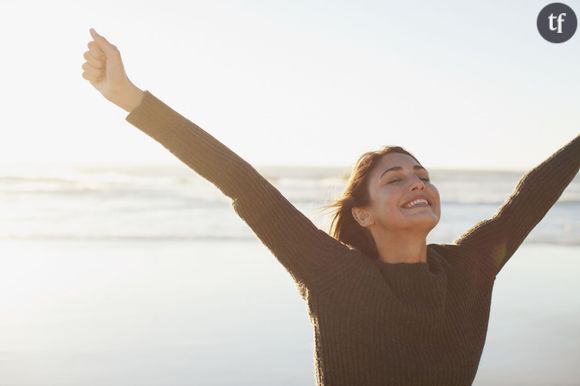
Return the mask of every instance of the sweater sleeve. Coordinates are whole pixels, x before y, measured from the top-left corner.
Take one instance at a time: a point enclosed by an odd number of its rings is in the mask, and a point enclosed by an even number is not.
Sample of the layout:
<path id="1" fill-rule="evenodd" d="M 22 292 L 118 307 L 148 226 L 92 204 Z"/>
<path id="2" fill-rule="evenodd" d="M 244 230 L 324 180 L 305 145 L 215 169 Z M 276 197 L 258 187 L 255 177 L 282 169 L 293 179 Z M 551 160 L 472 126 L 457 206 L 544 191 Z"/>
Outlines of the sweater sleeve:
<path id="1" fill-rule="evenodd" d="M 465 255 L 491 259 L 494 276 L 498 274 L 526 237 L 557 201 L 565 189 L 577 174 L 580 166 L 580 134 L 573 139 L 559 149 L 543 162 L 522 176 L 512 193 L 499 209 L 494 216 L 478 223 L 454 241 L 463 251 Z"/>
<path id="2" fill-rule="evenodd" d="M 232 199 L 233 208 L 291 275 L 302 296 L 306 295 L 306 290 L 318 289 L 332 282 L 334 276 L 346 270 L 348 247 L 317 227 L 285 198 L 279 191 L 249 164 L 211 135 L 175 111 L 147 90 L 140 104 L 124 119 L 157 141 L 193 170 L 212 183 L 226 195 Z"/>

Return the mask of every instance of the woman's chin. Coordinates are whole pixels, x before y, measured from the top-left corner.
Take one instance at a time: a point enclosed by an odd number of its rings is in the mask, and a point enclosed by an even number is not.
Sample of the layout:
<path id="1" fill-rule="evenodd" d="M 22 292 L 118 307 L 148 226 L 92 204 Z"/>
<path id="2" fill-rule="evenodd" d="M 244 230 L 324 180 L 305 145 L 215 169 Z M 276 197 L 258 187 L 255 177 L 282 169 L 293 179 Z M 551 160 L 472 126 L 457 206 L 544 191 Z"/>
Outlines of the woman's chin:
<path id="1" fill-rule="evenodd" d="M 429 207 L 420 207 L 408 209 L 404 208 L 401 208 L 405 218 L 421 219 L 422 220 L 426 219 L 430 219 L 435 222 L 435 224 L 439 221 L 439 217 L 437 213 L 433 209 L 430 205 Z"/>

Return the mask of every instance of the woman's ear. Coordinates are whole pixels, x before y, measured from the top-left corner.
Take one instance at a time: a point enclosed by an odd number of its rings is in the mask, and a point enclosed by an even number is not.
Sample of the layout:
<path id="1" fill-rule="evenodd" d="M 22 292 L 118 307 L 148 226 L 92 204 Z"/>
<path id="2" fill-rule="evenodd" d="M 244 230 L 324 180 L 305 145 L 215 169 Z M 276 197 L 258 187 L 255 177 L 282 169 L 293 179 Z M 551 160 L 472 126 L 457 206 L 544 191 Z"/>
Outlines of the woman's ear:
<path id="1" fill-rule="evenodd" d="M 370 225 L 372 218 L 371 214 L 365 209 L 364 208 L 352 207 L 351 212 L 353 217 L 357 223 L 363 227 Z"/>

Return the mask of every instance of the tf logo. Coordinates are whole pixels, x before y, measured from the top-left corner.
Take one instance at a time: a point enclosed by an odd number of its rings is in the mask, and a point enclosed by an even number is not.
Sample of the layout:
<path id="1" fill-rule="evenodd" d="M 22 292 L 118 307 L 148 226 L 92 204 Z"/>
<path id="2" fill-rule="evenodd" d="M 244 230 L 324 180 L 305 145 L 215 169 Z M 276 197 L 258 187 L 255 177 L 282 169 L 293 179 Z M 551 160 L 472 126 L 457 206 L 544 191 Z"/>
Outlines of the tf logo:
<path id="1" fill-rule="evenodd" d="M 537 27 L 541 36 L 546 40 L 553 43 L 561 43 L 570 39 L 575 33 L 577 26 L 577 19 L 573 10 L 565 4 L 561 3 L 552 3 L 545 6 L 540 12 L 537 18 Z"/>

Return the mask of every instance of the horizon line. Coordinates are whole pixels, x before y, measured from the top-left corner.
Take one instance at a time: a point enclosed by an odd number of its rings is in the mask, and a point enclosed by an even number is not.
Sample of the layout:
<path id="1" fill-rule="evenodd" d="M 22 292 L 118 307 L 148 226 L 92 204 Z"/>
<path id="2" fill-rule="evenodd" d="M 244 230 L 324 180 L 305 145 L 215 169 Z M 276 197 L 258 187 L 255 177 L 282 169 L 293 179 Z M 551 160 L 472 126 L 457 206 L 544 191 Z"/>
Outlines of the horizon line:
<path id="1" fill-rule="evenodd" d="M 50 161 L 46 162 L 28 162 L 6 163 L 0 163 L 0 170 L 13 167 L 20 168 L 35 167 L 63 167 L 140 167 L 190 167 L 186 164 L 179 162 L 172 163 L 162 162 L 137 162 L 115 161 L 106 162 L 100 161 L 58 162 L 60 161 Z M 268 164 L 251 164 L 255 169 L 267 169 L 271 168 L 286 169 L 295 169 L 299 168 L 308 169 L 330 169 L 350 171 L 354 165 L 324 164 L 313 164 L 309 165 L 299 164 L 281 164 L 272 163 Z M 494 168 L 479 166 L 467 166 L 463 167 L 449 166 L 432 166 L 427 168 L 428 170 L 439 171 L 463 171 L 486 172 L 504 172 L 525 173 L 534 167 L 526 168 Z M 190 168 L 194 172 L 196 171 Z"/>

